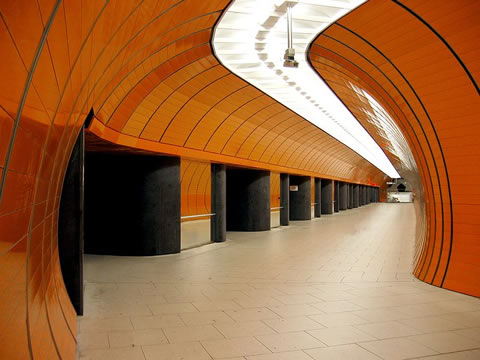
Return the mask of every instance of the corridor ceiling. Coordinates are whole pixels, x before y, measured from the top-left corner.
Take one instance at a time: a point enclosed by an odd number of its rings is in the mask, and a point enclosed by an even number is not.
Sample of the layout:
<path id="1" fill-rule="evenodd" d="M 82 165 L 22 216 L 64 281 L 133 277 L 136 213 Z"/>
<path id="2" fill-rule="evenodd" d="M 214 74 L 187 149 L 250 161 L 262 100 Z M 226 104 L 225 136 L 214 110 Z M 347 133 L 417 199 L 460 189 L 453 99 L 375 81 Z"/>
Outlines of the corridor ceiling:
<path id="1" fill-rule="evenodd" d="M 341 17 L 361 4 L 365 0 L 334 1 L 320 1 L 302 0 L 292 1 L 264 0 L 260 2 L 253 0 L 234 0 L 223 14 L 215 29 L 212 40 L 215 53 L 223 65 L 236 74 L 276 100 L 334 137 L 358 153 L 392 178 L 400 177 L 380 147 L 315 71 L 308 63 L 308 53 L 310 44 L 318 34 Z M 292 45 L 295 50 L 295 58 L 299 64 L 298 68 L 284 67 L 284 53 L 287 46 L 287 4 L 292 8 L 293 41 Z"/>

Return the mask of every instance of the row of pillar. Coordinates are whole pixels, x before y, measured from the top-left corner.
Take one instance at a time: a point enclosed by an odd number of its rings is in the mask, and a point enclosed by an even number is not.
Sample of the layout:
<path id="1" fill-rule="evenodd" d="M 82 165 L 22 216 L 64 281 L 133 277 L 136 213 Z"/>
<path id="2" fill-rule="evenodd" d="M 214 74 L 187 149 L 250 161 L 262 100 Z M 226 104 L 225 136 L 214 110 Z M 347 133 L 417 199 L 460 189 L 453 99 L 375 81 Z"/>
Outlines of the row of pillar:
<path id="1" fill-rule="evenodd" d="M 84 247 L 85 253 L 119 255 L 155 255 L 177 253 L 181 250 L 181 199 L 180 158 L 159 156 L 122 155 L 103 153 L 87 153 L 84 162 L 83 136 L 74 150 L 65 179 L 59 225 L 59 246 L 61 258 L 65 260 L 61 270 L 65 273 L 71 273 L 78 281 L 74 282 L 77 293 L 74 297 L 81 299 L 81 261 Z M 271 225 L 270 188 L 270 171 L 230 168 L 222 164 L 211 164 L 211 242 L 225 242 L 227 231 L 260 231 L 269 230 Z M 314 178 L 314 218 L 375 202 L 379 199 L 378 188 L 324 179 Z M 298 176 L 281 173 L 280 178 L 280 225 L 287 226 L 290 220 L 310 220 L 312 216 L 312 178 L 308 176 Z M 80 301 L 76 307 L 79 314 L 82 310 L 82 305 Z M 84 184 L 81 179 L 85 168 Z"/>
<path id="2" fill-rule="evenodd" d="M 181 189 L 180 182 L 180 159 L 174 157 L 100 154 L 96 153 L 86 155 L 85 180 L 85 252 L 99 254 L 132 255 L 154 255 L 176 253 L 181 249 L 180 208 Z M 239 168 L 227 168 L 222 164 L 211 164 L 211 171 L 211 228 L 211 242 L 222 242 L 226 240 L 226 231 L 261 231 L 270 230 L 271 223 L 270 190 L 270 171 Z M 292 220 L 305 220 L 361 206 L 378 201 L 378 188 L 326 179 L 314 178 L 314 210 L 312 215 L 312 177 L 282 174 L 280 178 L 280 225 L 285 226 Z"/>
<path id="3" fill-rule="evenodd" d="M 354 184 L 326 179 L 315 178 L 314 194 L 315 202 L 315 217 L 319 217 L 323 214 L 330 214 L 365 205 L 375 202 L 379 202 L 379 188 L 358 184 Z M 310 181 L 310 177 L 292 176 L 290 177 L 296 185 L 301 178 L 305 182 L 304 186 L 298 188 L 298 192 L 306 192 L 303 196 L 296 195 L 292 196 L 292 191 L 290 197 L 292 204 L 290 204 L 290 220 L 308 220 L 311 218 L 307 209 L 310 205 L 308 200 L 310 197 L 310 188 L 306 183 Z M 289 174 L 283 174 L 283 181 L 287 181 Z M 299 205 L 298 202 L 299 198 L 306 199 Z M 297 211 L 298 206 L 302 206 L 302 212 Z"/>

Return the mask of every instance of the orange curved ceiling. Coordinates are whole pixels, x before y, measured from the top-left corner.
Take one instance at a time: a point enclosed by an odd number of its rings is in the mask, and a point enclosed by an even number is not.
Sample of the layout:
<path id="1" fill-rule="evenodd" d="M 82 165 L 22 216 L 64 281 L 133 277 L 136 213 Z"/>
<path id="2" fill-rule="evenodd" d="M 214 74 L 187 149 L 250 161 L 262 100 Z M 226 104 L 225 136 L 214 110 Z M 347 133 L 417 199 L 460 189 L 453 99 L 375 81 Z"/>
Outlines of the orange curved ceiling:
<path id="1" fill-rule="evenodd" d="M 238 165 L 351 180 L 358 182 L 383 182 L 384 178 L 381 172 L 348 148 L 285 107 L 233 74 L 218 62 L 212 53 L 210 42 L 213 27 L 228 1 L 207 3 L 192 14 L 192 5 L 184 1 L 168 11 L 164 16 L 173 19 L 158 26 L 140 26 L 129 46 L 122 48 L 95 82 L 93 104 L 96 120 L 88 130 L 110 142 L 146 150 Z"/>

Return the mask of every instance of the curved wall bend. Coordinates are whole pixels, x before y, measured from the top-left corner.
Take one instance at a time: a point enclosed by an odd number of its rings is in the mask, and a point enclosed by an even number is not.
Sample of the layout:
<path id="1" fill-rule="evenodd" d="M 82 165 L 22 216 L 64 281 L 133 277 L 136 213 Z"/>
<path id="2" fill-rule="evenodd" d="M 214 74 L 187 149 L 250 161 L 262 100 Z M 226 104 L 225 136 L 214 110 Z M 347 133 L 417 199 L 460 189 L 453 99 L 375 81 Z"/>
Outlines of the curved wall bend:
<path id="1" fill-rule="evenodd" d="M 410 181 L 425 201 L 425 209 L 418 205 L 419 218 L 426 212 L 425 236 L 420 232 L 417 238 L 417 255 L 414 273 L 419 279 L 434 285 L 480 297 L 480 225 L 478 218 L 480 211 L 480 194 L 476 182 L 480 152 L 477 133 L 479 128 L 477 111 L 480 107 L 478 59 L 480 55 L 480 27 L 475 14 L 480 14 L 480 3 L 476 1 L 462 1 L 458 2 L 440 1 L 434 5 L 419 1 L 395 1 L 377 0 L 366 3 L 331 26 L 313 41 L 309 56 L 312 65 L 382 147 L 402 175 Z M 375 109 L 368 97 L 374 98 L 395 122 L 401 132 L 390 131 L 394 141 L 389 140 L 384 131 L 374 120 Z M 395 142 L 402 143 L 402 137 L 408 144 L 418 169 L 412 166 L 408 156 L 397 156 L 403 152 L 391 144 Z"/>

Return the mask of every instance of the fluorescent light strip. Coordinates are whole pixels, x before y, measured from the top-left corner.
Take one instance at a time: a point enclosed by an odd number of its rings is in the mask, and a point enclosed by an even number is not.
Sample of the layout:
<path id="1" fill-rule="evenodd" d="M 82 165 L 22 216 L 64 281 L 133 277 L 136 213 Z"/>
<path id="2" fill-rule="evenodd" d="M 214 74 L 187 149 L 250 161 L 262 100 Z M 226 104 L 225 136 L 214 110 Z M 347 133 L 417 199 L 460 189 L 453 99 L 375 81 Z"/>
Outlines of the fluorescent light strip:
<path id="1" fill-rule="evenodd" d="M 307 60 L 309 45 L 320 32 L 351 10 L 363 3 L 365 0 L 307 0 L 289 1 L 293 7 L 293 44 L 296 54 L 295 58 L 299 64 L 298 68 L 283 68 L 283 57 L 287 44 L 286 1 L 272 0 L 234 0 L 216 26 L 213 41 L 214 51 L 221 63 L 231 71 L 334 137 L 366 159 L 383 172 L 394 179 L 400 176 L 379 146 L 311 67 Z"/>
<path id="2" fill-rule="evenodd" d="M 415 160 L 408 144 L 404 136 L 393 119 L 380 103 L 366 91 L 349 82 L 350 87 L 357 95 L 359 100 L 366 105 L 362 108 L 370 122 L 379 130 L 380 137 L 381 135 L 387 144 L 387 150 L 396 156 L 401 163 L 401 168 L 414 172 L 418 172 Z"/>

